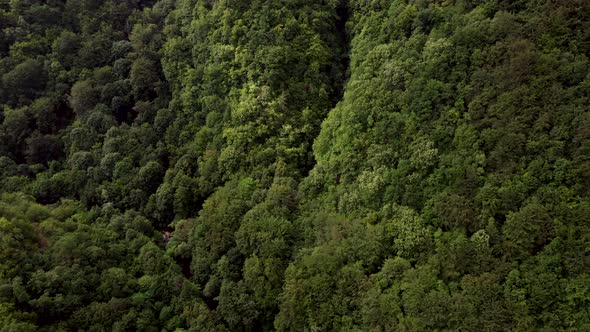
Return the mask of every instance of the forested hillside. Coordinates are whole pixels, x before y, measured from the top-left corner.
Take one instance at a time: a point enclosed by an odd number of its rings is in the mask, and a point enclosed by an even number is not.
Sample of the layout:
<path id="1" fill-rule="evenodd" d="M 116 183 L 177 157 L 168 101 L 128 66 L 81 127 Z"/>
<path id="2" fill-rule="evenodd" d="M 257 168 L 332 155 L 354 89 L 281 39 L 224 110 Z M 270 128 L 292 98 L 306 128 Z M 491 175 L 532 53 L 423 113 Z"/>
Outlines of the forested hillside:
<path id="1" fill-rule="evenodd" d="M 0 2 L 0 331 L 590 331 L 590 2 L 583 0 L 124 0 L 13 0 Z"/>

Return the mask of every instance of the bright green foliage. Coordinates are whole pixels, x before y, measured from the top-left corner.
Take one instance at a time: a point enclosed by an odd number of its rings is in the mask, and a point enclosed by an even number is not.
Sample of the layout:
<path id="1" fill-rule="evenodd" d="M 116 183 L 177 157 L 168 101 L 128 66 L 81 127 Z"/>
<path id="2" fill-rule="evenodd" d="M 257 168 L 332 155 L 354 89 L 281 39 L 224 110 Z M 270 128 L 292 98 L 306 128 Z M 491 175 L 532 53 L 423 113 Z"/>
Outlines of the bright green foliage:
<path id="1" fill-rule="evenodd" d="M 590 331 L 590 99 L 590 2 L 583 0 L 554 1 L 454 0 L 292 0 L 272 1 L 218 0 L 83 0 L 13 0 L 0 3 L 0 326 L 2 331 L 432 331 Z"/>

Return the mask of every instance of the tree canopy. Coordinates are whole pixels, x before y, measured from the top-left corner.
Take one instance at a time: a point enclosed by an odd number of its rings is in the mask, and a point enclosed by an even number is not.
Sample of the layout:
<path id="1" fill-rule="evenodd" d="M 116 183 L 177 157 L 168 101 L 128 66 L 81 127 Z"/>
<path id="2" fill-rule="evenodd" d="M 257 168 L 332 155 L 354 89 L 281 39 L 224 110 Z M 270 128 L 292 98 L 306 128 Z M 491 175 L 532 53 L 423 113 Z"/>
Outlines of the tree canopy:
<path id="1" fill-rule="evenodd" d="M 586 1 L 422 0 L 284 0 L 280 1 L 138 0 L 13 0 L 0 5 L 0 331 L 129 331 L 585 331 L 590 329 L 590 45 L 590 3 Z"/>

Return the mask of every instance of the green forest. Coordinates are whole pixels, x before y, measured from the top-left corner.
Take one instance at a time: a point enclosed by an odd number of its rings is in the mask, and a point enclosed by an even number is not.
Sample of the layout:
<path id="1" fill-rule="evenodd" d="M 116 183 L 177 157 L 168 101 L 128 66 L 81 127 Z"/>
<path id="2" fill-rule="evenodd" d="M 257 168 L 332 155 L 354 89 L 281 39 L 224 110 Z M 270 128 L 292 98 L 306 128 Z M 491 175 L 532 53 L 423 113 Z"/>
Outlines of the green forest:
<path id="1" fill-rule="evenodd" d="M 0 331 L 483 331 L 590 331 L 590 0 L 8 0 L 0 2 Z"/>

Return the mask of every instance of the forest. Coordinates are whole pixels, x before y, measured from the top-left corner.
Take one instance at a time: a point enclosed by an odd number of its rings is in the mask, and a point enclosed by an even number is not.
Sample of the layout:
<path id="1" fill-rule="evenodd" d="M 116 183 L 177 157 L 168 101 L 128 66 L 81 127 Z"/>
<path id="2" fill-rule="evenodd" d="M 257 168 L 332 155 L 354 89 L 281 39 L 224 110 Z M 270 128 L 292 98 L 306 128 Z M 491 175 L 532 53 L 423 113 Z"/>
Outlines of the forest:
<path id="1" fill-rule="evenodd" d="M 590 331 L 590 2 L 586 0 L 12 0 L 0 2 L 0 332 L 63 331 Z"/>

